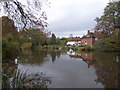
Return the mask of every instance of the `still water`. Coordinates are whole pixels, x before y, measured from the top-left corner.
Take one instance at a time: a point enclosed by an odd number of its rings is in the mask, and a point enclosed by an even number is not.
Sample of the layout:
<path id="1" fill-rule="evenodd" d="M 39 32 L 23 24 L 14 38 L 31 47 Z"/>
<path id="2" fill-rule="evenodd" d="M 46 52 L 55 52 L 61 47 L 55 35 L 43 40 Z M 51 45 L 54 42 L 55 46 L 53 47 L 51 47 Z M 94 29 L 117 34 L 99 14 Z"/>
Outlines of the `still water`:
<path id="1" fill-rule="evenodd" d="M 118 68 L 119 60 L 120 53 L 95 52 L 79 52 L 72 55 L 68 54 L 66 53 L 68 52 L 56 51 L 49 51 L 43 50 L 37 51 L 25 50 L 27 51 L 23 51 L 16 59 L 18 60 L 17 64 L 13 63 L 10 65 L 11 64 L 7 64 L 8 66 L 6 67 L 22 70 L 27 70 L 27 75 L 39 73 L 44 73 L 46 76 L 51 78 L 51 82 L 47 84 L 47 87 L 50 88 L 117 88 L 119 83 L 118 80 L 118 74 L 120 71 Z M 12 78 L 12 75 L 11 76 Z"/>

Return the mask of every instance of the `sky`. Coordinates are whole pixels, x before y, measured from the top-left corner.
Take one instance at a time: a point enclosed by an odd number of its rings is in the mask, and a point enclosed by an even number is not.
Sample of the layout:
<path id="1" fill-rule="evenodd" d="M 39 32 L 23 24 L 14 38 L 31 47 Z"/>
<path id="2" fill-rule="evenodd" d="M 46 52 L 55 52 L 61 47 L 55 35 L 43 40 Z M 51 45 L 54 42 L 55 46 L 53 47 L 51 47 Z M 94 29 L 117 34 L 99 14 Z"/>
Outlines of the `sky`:
<path id="1" fill-rule="evenodd" d="M 87 33 L 87 30 L 91 30 L 94 29 L 94 28 L 96 24 L 95 19 L 97 17 L 99 17 L 104 14 L 103 13 L 105 7 L 109 1 L 110 0 L 50 0 L 48 1 L 52 4 L 50 4 L 50 8 L 49 8 L 46 10 L 48 19 L 48 25 L 49 23 L 48 30 L 50 31 L 56 35 L 58 37 L 69 37 L 71 33 L 73 36 L 77 36 L 81 37 Z"/>
<path id="2" fill-rule="evenodd" d="M 81 37 L 86 34 L 88 30 L 93 30 L 96 24 L 95 19 L 97 17 L 99 17 L 104 14 L 103 13 L 105 7 L 109 1 L 110 0 L 48 0 L 51 4 L 50 3 L 50 8 L 45 8 L 45 12 L 46 10 L 48 20 L 47 21 L 49 25 L 48 26 L 47 30 L 48 30 L 55 34 L 57 38 L 58 37 L 69 37 L 71 33 L 74 37 L 77 36 Z M 20 2 L 24 3 L 26 2 L 22 2 L 24 0 L 19 0 L 17 1 L 22 1 Z"/>

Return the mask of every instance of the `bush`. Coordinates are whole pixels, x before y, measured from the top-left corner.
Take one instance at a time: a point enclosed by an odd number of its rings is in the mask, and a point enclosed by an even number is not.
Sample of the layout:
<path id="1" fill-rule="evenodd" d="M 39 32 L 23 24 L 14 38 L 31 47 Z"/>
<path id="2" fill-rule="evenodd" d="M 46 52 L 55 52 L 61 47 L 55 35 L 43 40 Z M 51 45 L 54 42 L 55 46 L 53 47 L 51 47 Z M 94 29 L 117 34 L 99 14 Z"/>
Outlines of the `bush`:
<path id="1" fill-rule="evenodd" d="M 79 50 L 78 49 L 76 46 L 72 46 L 71 49 L 75 51 Z"/>
<path id="2" fill-rule="evenodd" d="M 80 49 L 83 51 L 94 51 L 94 47 L 93 47 L 86 45 Z"/>
<path id="3" fill-rule="evenodd" d="M 25 43 L 21 46 L 22 50 L 28 49 L 31 49 L 32 45 L 31 43 Z"/>
<path id="4" fill-rule="evenodd" d="M 96 41 L 94 45 L 96 50 L 101 51 L 120 51 L 120 49 L 116 41 L 112 41 L 112 39 L 110 38 L 104 38 L 106 39 L 101 39 L 97 41 Z"/>
<path id="5" fill-rule="evenodd" d="M 6 37 L 2 38 L 2 54 L 3 58 L 2 56 L 3 60 L 5 58 L 11 58 L 11 59 L 17 56 L 19 52 L 19 42 L 10 34 L 9 33 Z M 16 52 L 17 52 L 17 53 L 16 54 Z"/>

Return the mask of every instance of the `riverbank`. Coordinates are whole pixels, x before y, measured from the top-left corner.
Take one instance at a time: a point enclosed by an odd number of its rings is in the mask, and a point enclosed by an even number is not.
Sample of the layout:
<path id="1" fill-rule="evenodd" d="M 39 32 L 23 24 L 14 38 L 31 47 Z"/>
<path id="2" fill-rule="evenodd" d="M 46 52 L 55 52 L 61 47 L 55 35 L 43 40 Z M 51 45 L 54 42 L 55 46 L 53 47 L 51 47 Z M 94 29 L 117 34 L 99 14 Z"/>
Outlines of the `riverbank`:
<path id="1" fill-rule="evenodd" d="M 46 45 L 42 46 L 37 46 L 31 49 L 36 50 L 42 50 L 40 49 L 45 50 L 62 50 L 66 51 L 64 50 L 69 51 L 67 50 L 71 49 L 75 51 L 81 51 L 90 52 L 88 51 L 92 52 L 90 51 L 104 52 L 120 52 L 118 49 L 118 51 L 114 50 L 116 51 L 112 50 L 102 49 L 98 49 L 94 46 L 87 46 L 89 45 L 81 46 L 64 46 L 60 45 L 62 46 L 58 45 Z"/>
<path id="2" fill-rule="evenodd" d="M 33 48 L 36 49 L 43 49 L 56 50 L 67 50 L 71 49 L 75 51 L 94 51 L 96 49 L 94 47 L 88 46 L 66 46 L 52 45 L 45 45 L 43 46 L 37 46 Z"/>

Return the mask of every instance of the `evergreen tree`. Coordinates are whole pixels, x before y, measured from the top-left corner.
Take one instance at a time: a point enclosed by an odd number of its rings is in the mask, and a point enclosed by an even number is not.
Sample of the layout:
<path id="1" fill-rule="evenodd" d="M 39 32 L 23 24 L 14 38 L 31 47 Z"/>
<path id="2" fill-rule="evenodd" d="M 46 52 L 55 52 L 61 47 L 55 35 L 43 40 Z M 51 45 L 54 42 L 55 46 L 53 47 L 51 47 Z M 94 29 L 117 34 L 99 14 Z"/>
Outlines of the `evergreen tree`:
<path id="1" fill-rule="evenodd" d="M 56 37 L 54 33 L 52 33 L 51 41 L 51 45 L 55 45 L 56 43 Z"/>

